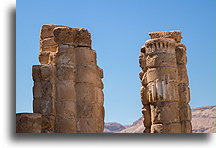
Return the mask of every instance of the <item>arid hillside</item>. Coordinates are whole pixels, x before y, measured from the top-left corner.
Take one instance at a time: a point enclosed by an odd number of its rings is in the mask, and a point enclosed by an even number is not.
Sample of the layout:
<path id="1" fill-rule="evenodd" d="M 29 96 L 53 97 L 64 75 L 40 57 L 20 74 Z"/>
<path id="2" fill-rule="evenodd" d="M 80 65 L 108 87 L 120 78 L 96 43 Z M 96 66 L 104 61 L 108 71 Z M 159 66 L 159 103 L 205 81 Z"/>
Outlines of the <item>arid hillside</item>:
<path id="1" fill-rule="evenodd" d="M 215 128 L 216 124 L 216 111 L 215 104 L 214 106 L 210 106 L 200 107 L 192 109 L 192 128 L 193 133 L 216 133 Z M 104 132 L 107 133 L 142 133 L 144 129 L 142 122 L 142 118 L 140 118 L 131 125 L 127 126 L 125 126 L 115 122 L 115 123 L 110 122 L 105 124 L 105 127 Z"/>

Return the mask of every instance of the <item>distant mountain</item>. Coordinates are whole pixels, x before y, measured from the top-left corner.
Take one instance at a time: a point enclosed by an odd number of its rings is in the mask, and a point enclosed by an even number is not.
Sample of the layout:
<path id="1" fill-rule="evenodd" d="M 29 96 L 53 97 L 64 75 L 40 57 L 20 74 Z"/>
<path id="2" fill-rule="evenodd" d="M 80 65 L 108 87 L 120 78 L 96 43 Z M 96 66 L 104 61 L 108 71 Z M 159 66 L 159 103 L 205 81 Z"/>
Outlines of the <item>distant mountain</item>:
<path id="1" fill-rule="evenodd" d="M 126 127 L 120 124 L 121 123 L 113 122 L 107 122 L 109 123 L 105 123 L 104 130 L 105 133 L 114 133 L 125 129 Z"/>
<path id="2" fill-rule="evenodd" d="M 125 129 L 117 132 L 120 133 L 143 133 L 144 128 L 143 124 L 142 117 L 141 118 L 137 120 L 134 122 L 133 123 L 133 124 L 129 126 Z"/>
<path id="3" fill-rule="evenodd" d="M 207 106 L 205 107 L 201 107 L 192 109 L 192 123 L 193 133 L 216 133 L 215 126 L 216 128 L 216 108 L 215 108 L 216 106 Z"/>
<path id="4" fill-rule="evenodd" d="M 200 107 L 192 109 L 192 132 L 195 133 L 215 133 L 216 121 L 216 108 L 215 104 L 214 106 L 210 106 Z M 142 133 L 144 129 L 142 121 L 142 118 L 140 118 L 131 125 L 122 125 L 118 123 L 114 122 L 110 122 L 105 124 L 105 127 L 104 132 L 107 133 Z"/>

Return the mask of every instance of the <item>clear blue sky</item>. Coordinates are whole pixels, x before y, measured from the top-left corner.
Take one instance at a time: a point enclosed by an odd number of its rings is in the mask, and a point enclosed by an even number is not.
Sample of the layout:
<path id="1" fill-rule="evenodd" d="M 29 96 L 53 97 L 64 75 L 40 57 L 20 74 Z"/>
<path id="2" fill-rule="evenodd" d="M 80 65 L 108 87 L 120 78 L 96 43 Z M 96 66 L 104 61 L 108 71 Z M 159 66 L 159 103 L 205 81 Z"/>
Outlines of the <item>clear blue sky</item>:
<path id="1" fill-rule="evenodd" d="M 138 59 L 141 47 L 149 37 L 147 32 L 158 31 L 179 30 L 183 31 L 183 37 L 182 41 L 187 47 L 188 64 L 187 65 L 189 77 L 191 93 L 191 100 L 190 104 L 192 108 L 202 106 L 211 105 L 215 105 L 215 81 L 215 43 L 216 37 L 215 24 L 215 0 L 124 0 L 111 0 L 107 1 L 97 0 L 36 0 L 32 1 L 26 0 L 17 0 L 17 7 L 16 16 L 17 16 L 16 41 L 16 112 L 32 112 L 32 102 L 33 98 L 32 91 L 33 82 L 32 77 L 32 65 L 38 65 L 39 41 L 40 28 L 44 24 L 60 24 L 77 28 L 87 28 L 92 35 L 93 47 L 96 51 L 98 64 L 104 71 L 104 75 L 105 111 L 105 122 L 115 121 L 124 124 L 129 124 L 141 117 L 141 104 L 139 92 L 140 86 L 139 74 L 140 70 Z"/>

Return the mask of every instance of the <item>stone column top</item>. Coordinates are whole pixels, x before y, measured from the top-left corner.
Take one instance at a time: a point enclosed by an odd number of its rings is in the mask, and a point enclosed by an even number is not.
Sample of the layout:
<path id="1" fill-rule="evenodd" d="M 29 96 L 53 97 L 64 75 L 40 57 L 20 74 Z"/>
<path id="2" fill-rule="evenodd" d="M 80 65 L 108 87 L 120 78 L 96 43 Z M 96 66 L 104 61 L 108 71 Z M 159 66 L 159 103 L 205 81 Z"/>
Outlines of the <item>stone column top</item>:
<path id="1" fill-rule="evenodd" d="M 174 39 L 164 38 L 154 38 L 156 39 L 151 39 L 147 40 L 145 44 L 145 48 L 142 48 L 141 51 L 145 53 L 147 55 L 152 54 L 150 55 L 154 54 L 152 55 L 159 53 L 169 53 L 174 54 L 175 52 L 176 43 Z"/>
<path id="2" fill-rule="evenodd" d="M 151 38 L 151 39 L 160 38 L 167 38 L 174 39 L 178 44 L 180 42 L 182 38 L 181 33 L 183 32 L 179 31 L 166 31 L 162 32 L 150 32 L 149 34 Z"/>
<path id="3" fill-rule="evenodd" d="M 43 25 L 42 26 L 40 32 L 40 39 L 42 40 L 48 38 L 50 38 L 54 36 L 53 33 L 54 28 L 59 27 L 66 27 L 68 26 L 60 25 L 49 24 L 45 24 Z"/>
<path id="4" fill-rule="evenodd" d="M 166 38 L 164 39 L 165 38 L 160 39 L 162 38 L 157 38 L 153 39 L 150 39 L 146 41 L 145 46 L 147 48 L 153 48 L 151 47 L 160 48 L 167 48 L 171 46 L 175 46 L 176 44 L 175 40 L 174 39 L 170 39 Z"/>
<path id="5" fill-rule="evenodd" d="M 60 44 L 77 46 L 86 47 L 91 47 L 91 34 L 89 33 L 87 29 L 83 28 L 74 28 L 62 25 L 60 25 L 46 24 L 42 26 L 40 34 L 40 39 L 43 40 L 49 38 L 53 38 L 55 43 Z"/>
<path id="6" fill-rule="evenodd" d="M 78 46 L 85 47 L 91 47 L 91 35 L 88 31 L 88 30 L 84 28 L 80 28 L 64 27 L 55 27 L 53 31 L 54 37 L 54 41 L 58 44 L 62 44 Z"/>

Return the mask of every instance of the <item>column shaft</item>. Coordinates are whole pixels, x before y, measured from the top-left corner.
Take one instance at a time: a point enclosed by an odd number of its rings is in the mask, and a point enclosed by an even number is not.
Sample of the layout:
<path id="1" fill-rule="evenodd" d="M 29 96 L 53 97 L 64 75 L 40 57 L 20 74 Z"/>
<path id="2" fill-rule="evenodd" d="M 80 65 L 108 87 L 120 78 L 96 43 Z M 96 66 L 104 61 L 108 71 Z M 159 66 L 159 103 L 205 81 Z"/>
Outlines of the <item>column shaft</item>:
<path id="1" fill-rule="evenodd" d="M 41 31 L 41 35 L 39 60 L 42 65 L 37 65 L 33 66 L 34 92 L 34 112 L 41 113 L 43 118 L 42 123 L 42 132 L 73 133 L 90 133 L 103 132 L 104 121 L 103 94 L 103 84 L 101 80 L 103 77 L 103 70 L 97 66 L 96 57 L 96 52 L 91 49 L 91 35 L 86 29 L 80 28 L 75 28 L 59 25 L 43 25 Z"/>
<path id="2" fill-rule="evenodd" d="M 141 53 L 139 59 L 142 70 L 140 73 L 140 78 L 142 83 L 141 92 L 141 98 L 143 106 L 142 113 L 143 113 L 144 123 L 145 128 L 144 132 L 159 133 L 173 133 L 190 132 L 191 126 L 190 122 L 191 120 L 191 114 L 189 105 L 187 104 L 189 101 L 189 95 L 188 80 L 186 68 L 186 53 L 183 47 L 186 47 L 181 43 L 179 43 L 181 39 L 181 32 L 177 31 L 172 31 L 168 32 L 156 32 L 150 33 L 151 39 L 146 42 L 145 46 L 141 47 Z"/>

